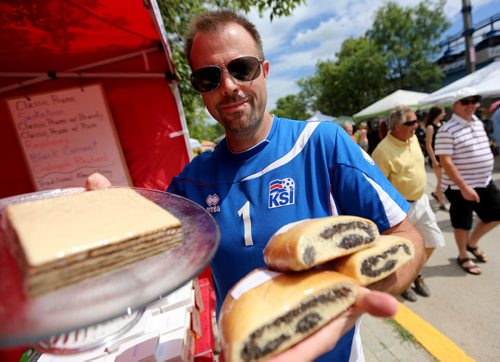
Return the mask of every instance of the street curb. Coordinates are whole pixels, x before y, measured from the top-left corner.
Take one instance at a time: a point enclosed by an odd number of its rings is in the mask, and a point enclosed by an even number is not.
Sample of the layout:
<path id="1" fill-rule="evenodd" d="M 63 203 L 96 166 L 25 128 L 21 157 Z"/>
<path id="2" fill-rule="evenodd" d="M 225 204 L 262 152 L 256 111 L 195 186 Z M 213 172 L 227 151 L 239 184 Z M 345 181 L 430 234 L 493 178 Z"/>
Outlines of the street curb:
<path id="1" fill-rule="evenodd" d="M 452 341 L 404 305 L 402 303 L 398 303 L 398 310 L 393 318 L 397 323 L 411 334 L 436 360 L 441 361 L 468 362 L 469 361 L 475 361 L 470 357 Z"/>

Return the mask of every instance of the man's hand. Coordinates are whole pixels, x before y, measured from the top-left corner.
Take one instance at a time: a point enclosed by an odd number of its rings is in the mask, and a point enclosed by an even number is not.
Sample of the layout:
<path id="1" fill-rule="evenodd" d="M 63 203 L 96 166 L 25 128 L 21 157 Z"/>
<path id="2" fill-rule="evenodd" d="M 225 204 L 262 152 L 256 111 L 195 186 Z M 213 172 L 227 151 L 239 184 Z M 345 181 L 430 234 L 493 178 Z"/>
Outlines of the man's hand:
<path id="1" fill-rule="evenodd" d="M 464 184 L 466 185 L 460 188 L 460 189 L 462 196 L 465 200 L 472 201 L 479 203 L 480 202 L 480 198 L 476 191 L 476 190 L 467 184 Z"/>
<path id="2" fill-rule="evenodd" d="M 462 196 L 465 200 L 479 202 L 479 196 L 475 190 L 465 182 L 460 173 L 454 164 L 450 155 L 440 155 L 440 162 L 448 176 L 460 189 Z"/>
<path id="3" fill-rule="evenodd" d="M 90 191 L 93 190 L 97 190 L 104 189 L 108 188 L 112 186 L 111 182 L 105 177 L 101 174 L 97 173 L 93 173 L 87 177 L 85 185 L 86 190 Z"/>
<path id="4" fill-rule="evenodd" d="M 309 337 L 275 357 L 270 359 L 271 362 L 298 362 L 311 361 L 333 349 L 340 338 L 349 330 L 353 327 L 356 321 L 364 312 L 376 317 L 391 317 L 397 312 L 397 303 L 395 298 L 387 293 L 377 291 L 373 291 L 360 286 L 355 304 L 332 321 Z"/>

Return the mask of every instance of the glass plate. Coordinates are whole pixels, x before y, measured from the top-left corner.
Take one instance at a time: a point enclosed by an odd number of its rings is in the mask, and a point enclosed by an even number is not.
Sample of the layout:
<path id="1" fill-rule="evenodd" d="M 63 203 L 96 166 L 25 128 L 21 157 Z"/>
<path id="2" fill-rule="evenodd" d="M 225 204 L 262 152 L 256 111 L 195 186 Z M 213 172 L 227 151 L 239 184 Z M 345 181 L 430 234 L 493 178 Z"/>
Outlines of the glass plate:
<path id="1" fill-rule="evenodd" d="M 158 204 L 181 220 L 184 236 L 182 243 L 172 249 L 132 264 L 114 272 L 94 277 L 35 298 L 29 299 L 23 290 L 21 274 L 14 259 L 9 250 L 4 231 L 4 210 L 8 205 L 20 202 L 56 197 L 64 194 L 84 191 L 82 187 L 37 192 L 0 199 L 0 347 L 34 343 L 58 334 L 85 327 L 124 315 L 169 294 L 189 281 L 205 268 L 214 256 L 219 244 L 219 230 L 215 221 L 209 213 L 194 202 L 179 196 L 164 192 L 138 188 L 133 189 Z"/>

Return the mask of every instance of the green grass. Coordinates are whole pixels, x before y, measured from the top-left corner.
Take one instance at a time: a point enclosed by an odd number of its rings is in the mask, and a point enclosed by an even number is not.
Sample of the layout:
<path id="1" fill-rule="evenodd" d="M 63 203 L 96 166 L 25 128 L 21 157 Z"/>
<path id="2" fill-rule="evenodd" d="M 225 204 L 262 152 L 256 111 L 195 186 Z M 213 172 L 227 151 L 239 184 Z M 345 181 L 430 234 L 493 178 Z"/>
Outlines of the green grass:
<path id="1" fill-rule="evenodd" d="M 406 342 L 416 344 L 420 344 L 416 340 L 411 333 L 410 333 L 393 319 L 394 318 L 385 318 L 383 322 L 387 323 L 393 327 L 396 331 L 398 335 L 403 342 Z"/>

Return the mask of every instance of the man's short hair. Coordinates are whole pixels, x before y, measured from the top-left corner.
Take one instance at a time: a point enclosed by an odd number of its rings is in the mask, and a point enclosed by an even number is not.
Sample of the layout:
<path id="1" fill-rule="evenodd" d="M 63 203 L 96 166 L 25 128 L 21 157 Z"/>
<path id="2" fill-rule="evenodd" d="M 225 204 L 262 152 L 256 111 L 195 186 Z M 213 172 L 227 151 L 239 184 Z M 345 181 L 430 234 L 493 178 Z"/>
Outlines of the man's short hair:
<path id="1" fill-rule="evenodd" d="M 402 106 L 398 106 L 391 111 L 389 115 L 388 121 L 390 130 L 393 130 L 396 125 L 399 124 L 406 122 L 406 114 L 410 112 L 414 112 L 412 109 L 407 106 L 401 105 Z"/>
<path id="2" fill-rule="evenodd" d="M 218 9 L 204 12 L 194 17 L 190 22 L 187 28 L 185 39 L 184 52 L 189 64 L 191 65 L 191 60 L 190 56 L 194 38 L 199 33 L 217 32 L 229 23 L 237 23 L 249 32 L 249 33 L 255 41 L 260 58 L 264 58 L 263 45 L 260 35 L 254 24 L 253 24 L 245 17 L 229 9 Z"/>
<path id="3" fill-rule="evenodd" d="M 353 127 L 352 123 L 348 122 L 350 121 L 345 121 L 342 123 L 342 127 L 345 129 L 351 129 L 352 131 Z"/>

